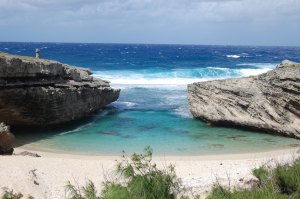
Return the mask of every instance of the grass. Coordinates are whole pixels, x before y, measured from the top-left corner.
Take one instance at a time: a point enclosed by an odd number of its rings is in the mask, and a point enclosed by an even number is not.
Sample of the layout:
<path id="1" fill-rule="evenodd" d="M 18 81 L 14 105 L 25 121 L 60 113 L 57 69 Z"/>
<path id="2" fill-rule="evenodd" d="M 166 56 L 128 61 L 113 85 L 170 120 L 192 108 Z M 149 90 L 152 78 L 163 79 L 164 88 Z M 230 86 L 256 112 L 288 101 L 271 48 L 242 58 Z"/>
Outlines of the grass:
<path id="1" fill-rule="evenodd" d="M 231 191 L 224 187 L 217 185 L 213 188 L 207 199 L 257 199 L 255 198 L 264 199 L 300 199 L 300 158 L 291 165 L 278 165 L 274 170 L 268 170 L 267 168 L 263 167 L 253 170 L 253 175 L 258 178 L 259 183 L 253 185 L 247 189 L 235 188 Z"/>

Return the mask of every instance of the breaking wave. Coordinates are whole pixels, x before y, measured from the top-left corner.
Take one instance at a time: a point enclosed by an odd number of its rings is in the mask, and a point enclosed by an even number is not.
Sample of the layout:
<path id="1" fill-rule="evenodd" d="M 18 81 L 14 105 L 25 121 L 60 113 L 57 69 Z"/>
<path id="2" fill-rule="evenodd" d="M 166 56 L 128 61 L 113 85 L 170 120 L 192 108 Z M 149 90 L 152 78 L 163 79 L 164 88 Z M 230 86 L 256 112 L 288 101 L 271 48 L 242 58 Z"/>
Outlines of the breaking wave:
<path id="1" fill-rule="evenodd" d="M 233 68 L 211 67 L 202 68 L 184 69 L 174 69 L 156 68 L 140 70 L 120 70 L 98 71 L 94 71 L 94 76 L 97 77 L 108 80 L 113 84 L 126 85 L 184 85 L 192 83 L 198 81 L 205 81 L 219 79 L 231 78 L 248 76 L 257 75 L 268 71 L 275 67 L 275 64 L 253 63 L 236 65 L 239 66 L 243 66 L 243 68 L 231 69 Z"/>

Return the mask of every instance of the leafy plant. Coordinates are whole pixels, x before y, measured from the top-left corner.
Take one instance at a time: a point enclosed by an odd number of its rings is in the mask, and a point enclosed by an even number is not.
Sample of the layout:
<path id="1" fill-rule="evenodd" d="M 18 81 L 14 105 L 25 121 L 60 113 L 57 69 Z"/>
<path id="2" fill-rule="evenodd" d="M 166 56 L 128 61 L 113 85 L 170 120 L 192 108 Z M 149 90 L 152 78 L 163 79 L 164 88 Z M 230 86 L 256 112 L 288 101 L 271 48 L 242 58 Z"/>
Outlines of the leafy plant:
<path id="1" fill-rule="evenodd" d="M 10 190 L 6 188 L 3 188 L 4 192 L 1 198 L 4 199 L 19 199 L 23 198 L 23 194 L 19 192 L 17 194 L 14 190 Z M 29 195 L 27 198 L 28 199 L 33 199 L 35 198 Z"/>
<path id="2" fill-rule="evenodd" d="M 69 192 L 70 194 L 70 199 L 100 199 L 100 197 L 97 197 L 97 191 L 93 182 L 91 181 L 89 181 L 85 187 L 76 187 L 69 182 L 67 184 L 65 187 L 68 193 Z"/>
<path id="3" fill-rule="evenodd" d="M 91 181 L 84 187 L 76 187 L 70 184 L 70 181 L 66 187 L 66 188 L 70 195 L 70 199 L 142 199 L 163 199 L 188 198 L 183 196 L 185 190 L 180 180 L 176 175 L 174 165 L 169 165 L 162 169 L 158 169 L 156 164 L 152 162 L 152 150 L 150 147 L 146 147 L 143 154 L 132 154 L 130 158 L 123 151 L 122 160 L 118 163 L 115 171 L 116 175 L 116 180 L 110 181 L 108 180 L 103 183 L 103 189 L 100 196 L 97 196 L 97 192 L 94 185 Z"/>
<path id="4" fill-rule="evenodd" d="M 279 164 L 275 170 L 275 177 L 278 184 L 282 192 L 286 194 L 293 196 L 291 197 L 296 197 L 300 198 L 300 160 L 298 160 L 292 165 L 286 165 L 280 166 Z"/>
<path id="5" fill-rule="evenodd" d="M 258 178 L 259 182 L 259 185 L 261 185 L 265 183 L 265 181 L 266 183 L 269 177 L 270 177 L 270 173 L 269 172 L 265 167 L 262 166 L 258 168 L 253 170 L 252 172 L 254 176 Z"/>
<path id="6" fill-rule="evenodd" d="M 292 165 L 279 165 L 273 170 L 268 171 L 265 167 L 261 167 L 257 169 L 253 170 L 253 174 L 257 177 L 259 181 L 258 185 L 253 185 L 248 189 L 236 188 L 232 191 L 220 185 L 215 186 L 208 197 L 208 199 L 257 199 L 255 198 L 264 199 L 300 199 L 300 160 L 296 160 Z"/>

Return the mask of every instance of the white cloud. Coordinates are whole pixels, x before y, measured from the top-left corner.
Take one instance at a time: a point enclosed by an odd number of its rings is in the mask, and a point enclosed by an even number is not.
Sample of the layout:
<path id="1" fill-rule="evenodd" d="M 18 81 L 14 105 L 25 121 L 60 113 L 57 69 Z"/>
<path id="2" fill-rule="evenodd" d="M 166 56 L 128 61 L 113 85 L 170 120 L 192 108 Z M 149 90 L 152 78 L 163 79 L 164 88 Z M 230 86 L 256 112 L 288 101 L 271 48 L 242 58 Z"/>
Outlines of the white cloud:
<path id="1" fill-rule="evenodd" d="M 124 34 L 133 32 L 131 30 L 145 29 L 145 31 L 153 30 L 159 33 L 167 32 L 171 30 L 178 30 L 189 29 L 199 31 L 214 31 L 216 24 L 226 28 L 238 29 L 244 27 L 246 23 L 256 28 L 260 28 L 272 24 L 279 29 L 281 24 L 288 24 L 300 27 L 300 0 L 192 0 L 0 0 L 0 24 L 3 28 L 21 26 L 31 28 L 36 31 L 36 25 L 50 30 L 59 28 L 70 29 L 78 31 L 79 28 L 86 29 L 91 29 L 97 32 L 122 30 Z M 144 33 L 139 30 L 139 34 Z M 143 32 L 147 35 L 149 32 Z M 195 26 L 199 26 L 198 30 Z"/>
<path id="2" fill-rule="evenodd" d="M 295 15 L 299 15 L 300 5 L 300 0 L 235 0 L 152 0 L 0 0 L 0 5 L 1 13 L 5 13 L 6 18 L 18 14 L 13 11 L 18 11 L 22 14 L 26 13 L 29 15 L 43 15 L 43 13 L 58 15 L 63 18 L 65 13 L 72 14 L 73 17 L 96 16 L 101 17 L 110 16 L 114 18 L 135 17 L 135 16 L 149 18 L 161 17 L 178 19 L 183 18 L 191 20 L 225 21 L 239 18 L 244 19 L 267 17 L 268 18 L 277 18 L 279 14 Z"/>

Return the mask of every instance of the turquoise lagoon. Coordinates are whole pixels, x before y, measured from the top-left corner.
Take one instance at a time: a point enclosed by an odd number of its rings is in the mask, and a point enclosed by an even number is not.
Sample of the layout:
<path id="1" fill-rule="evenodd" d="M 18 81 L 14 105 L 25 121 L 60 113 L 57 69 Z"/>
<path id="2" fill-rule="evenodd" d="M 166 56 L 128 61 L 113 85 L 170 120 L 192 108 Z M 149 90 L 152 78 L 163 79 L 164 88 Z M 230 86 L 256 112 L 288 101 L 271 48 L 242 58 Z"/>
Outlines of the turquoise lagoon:
<path id="1" fill-rule="evenodd" d="M 15 54 L 33 56 L 35 48 L 40 48 L 42 57 L 57 60 L 64 63 L 90 68 L 94 72 L 94 76 L 109 80 L 113 87 L 122 89 L 119 100 L 91 115 L 82 121 L 54 130 L 41 130 L 37 131 L 22 129 L 16 136 L 21 144 L 34 149 L 69 153 L 95 155 L 120 155 L 123 150 L 129 153 L 142 151 L 144 147 L 149 145 L 153 148 L 156 155 L 203 155 L 257 152 L 299 147 L 300 141 L 293 139 L 265 134 L 228 128 L 222 128 L 212 127 L 200 121 L 193 119 L 189 112 L 187 100 L 186 85 L 191 82 L 228 78 L 232 78 L 259 74 L 275 68 L 282 60 L 287 59 L 300 62 L 300 47 L 268 47 L 246 46 L 213 46 L 191 45 L 157 45 L 135 44 L 94 44 L 72 43 L 14 43 L 0 42 L 0 51 Z"/>

